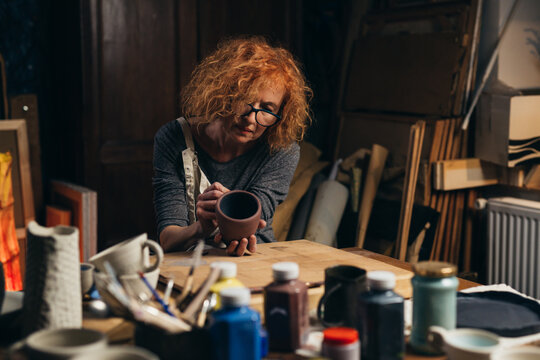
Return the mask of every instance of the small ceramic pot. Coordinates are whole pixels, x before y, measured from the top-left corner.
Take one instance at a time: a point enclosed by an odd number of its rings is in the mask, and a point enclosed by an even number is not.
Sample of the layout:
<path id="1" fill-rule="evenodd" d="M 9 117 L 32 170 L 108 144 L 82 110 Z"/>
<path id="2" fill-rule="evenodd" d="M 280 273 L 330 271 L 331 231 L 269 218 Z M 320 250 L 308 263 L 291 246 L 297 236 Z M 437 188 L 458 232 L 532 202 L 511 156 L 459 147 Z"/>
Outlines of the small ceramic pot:
<path id="1" fill-rule="evenodd" d="M 248 238 L 255 233 L 258 228 L 261 212 L 261 205 L 259 199 L 253 194 L 247 191 L 239 190 L 233 190 L 224 194 L 218 199 L 216 207 L 216 217 L 220 231 L 223 237 L 223 241 L 227 244 L 234 240 L 240 240 L 243 238 Z"/>

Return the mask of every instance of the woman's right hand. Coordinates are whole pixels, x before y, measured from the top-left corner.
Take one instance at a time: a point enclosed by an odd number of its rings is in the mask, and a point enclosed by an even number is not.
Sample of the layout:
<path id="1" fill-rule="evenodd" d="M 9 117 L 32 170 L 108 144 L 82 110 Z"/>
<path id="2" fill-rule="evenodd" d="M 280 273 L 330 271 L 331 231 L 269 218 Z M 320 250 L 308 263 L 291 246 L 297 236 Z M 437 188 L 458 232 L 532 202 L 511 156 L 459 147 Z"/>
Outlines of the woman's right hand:
<path id="1" fill-rule="evenodd" d="M 202 236 L 205 237 L 209 236 L 217 227 L 217 222 L 215 212 L 215 208 L 219 197 L 230 190 L 218 182 L 215 182 L 205 189 L 203 193 L 197 197 L 196 214 L 201 227 Z"/>

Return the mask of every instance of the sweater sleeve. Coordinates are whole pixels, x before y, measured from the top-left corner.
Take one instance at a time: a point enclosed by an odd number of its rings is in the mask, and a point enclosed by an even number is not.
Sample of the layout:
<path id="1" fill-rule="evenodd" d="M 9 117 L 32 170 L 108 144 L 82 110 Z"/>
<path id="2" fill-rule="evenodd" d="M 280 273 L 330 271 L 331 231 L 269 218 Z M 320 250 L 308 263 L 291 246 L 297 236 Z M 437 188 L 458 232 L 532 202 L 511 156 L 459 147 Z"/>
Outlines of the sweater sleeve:
<path id="1" fill-rule="evenodd" d="M 169 225 L 187 226 L 189 223 L 186 197 L 185 192 L 185 178 L 183 170 L 182 151 L 186 148 L 181 127 L 175 120 L 164 125 L 156 134 L 154 141 L 154 156 L 153 160 L 154 174 L 153 180 L 154 198 L 154 204 L 157 224 L 158 236 L 165 227 Z"/>
<path id="2" fill-rule="evenodd" d="M 279 151 L 271 156 L 266 166 L 262 167 L 261 171 L 256 181 L 251 184 L 248 190 L 252 192 L 258 196 L 261 202 L 262 208 L 262 218 L 267 221 L 267 227 L 260 230 L 257 234 L 262 242 L 271 242 L 276 240 L 271 226 L 275 209 L 287 196 L 290 184 L 298 163 L 300 154 L 300 148 L 298 144 L 294 143 L 286 149 Z"/>

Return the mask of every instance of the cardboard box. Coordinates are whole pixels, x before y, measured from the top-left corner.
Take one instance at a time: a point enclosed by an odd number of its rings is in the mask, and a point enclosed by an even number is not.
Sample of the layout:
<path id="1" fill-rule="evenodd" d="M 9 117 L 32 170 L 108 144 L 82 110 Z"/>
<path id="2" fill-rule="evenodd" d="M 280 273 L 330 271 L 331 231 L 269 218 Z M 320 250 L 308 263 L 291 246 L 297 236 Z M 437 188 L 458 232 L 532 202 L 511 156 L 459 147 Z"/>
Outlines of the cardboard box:
<path id="1" fill-rule="evenodd" d="M 532 162 L 540 162 L 540 95 L 520 95 L 516 96 L 495 94 L 482 94 L 477 111 L 477 116 L 475 136 L 475 157 L 507 167 L 513 167 L 517 165 Z"/>

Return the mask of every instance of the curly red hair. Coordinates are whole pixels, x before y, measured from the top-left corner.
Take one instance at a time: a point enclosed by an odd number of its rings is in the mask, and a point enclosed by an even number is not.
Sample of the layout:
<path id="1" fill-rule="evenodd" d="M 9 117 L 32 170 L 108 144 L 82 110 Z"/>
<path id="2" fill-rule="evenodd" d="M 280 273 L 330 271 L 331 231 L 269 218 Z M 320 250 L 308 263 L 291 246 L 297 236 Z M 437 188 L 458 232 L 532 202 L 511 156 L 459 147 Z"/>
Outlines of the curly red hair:
<path id="1" fill-rule="evenodd" d="M 196 67 L 189 82 L 183 90 L 182 97 L 182 110 L 187 117 L 194 116 L 191 121 L 199 125 L 209 123 L 219 118 L 234 120 L 235 114 L 233 110 L 236 104 L 253 102 L 257 98 L 260 89 L 267 87 L 283 86 L 285 92 L 280 111 L 282 120 L 265 131 L 265 138 L 272 151 L 288 147 L 292 142 L 302 140 L 311 121 L 309 105 L 313 92 L 308 85 L 299 65 L 290 52 L 280 47 L 273 47 L 262 37 L 251 36 L 229 39 L 219 43 L 217 49 Z"/>

